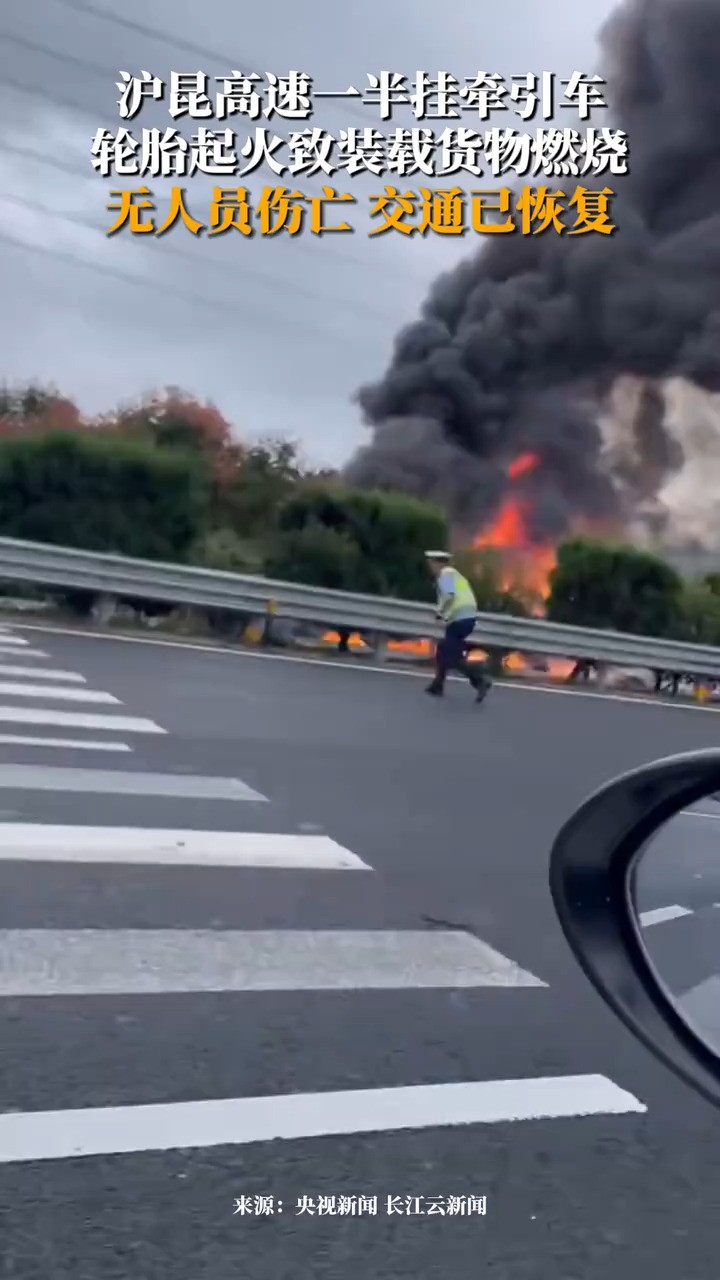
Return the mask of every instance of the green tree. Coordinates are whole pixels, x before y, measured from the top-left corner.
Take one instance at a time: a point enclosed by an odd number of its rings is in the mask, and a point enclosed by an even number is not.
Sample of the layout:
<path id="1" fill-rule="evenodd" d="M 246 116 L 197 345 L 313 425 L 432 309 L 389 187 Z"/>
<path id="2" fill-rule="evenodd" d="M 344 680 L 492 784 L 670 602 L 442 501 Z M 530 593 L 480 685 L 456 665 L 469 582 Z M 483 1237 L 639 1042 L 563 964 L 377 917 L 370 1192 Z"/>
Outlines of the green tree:
<path id="1" fill-rule="evenodd" d="M 720 646 L 720 594 L 711 589 L 706 581 L 693 581 L 684 584 L 680 600 L 679 619 L 675 637 L 690 643 Z"/>
<path id="2" fill-rule="evenodd" d="M 367 589 L 366 568 L 359 546 L 345 532 L 317 522 L 308 522 L 304 527 L 283 532 L 275 536 L 265 563 L 265 572 L 272 578 L 339 590 L 361 592 Z"/>
<path id="3" fill-rule="evenodd" d="M 264 537 L 273 529 L 279 507 L 293 491 L 303 474 L 296 443 L 290 441 L 268 440 L 247 448 L 238 466 L 219 496 L 219 509 L 224 523 L 232 527 L 240 537 Z"/>
<path id="4" fill-rule="evenodd" d="M 197 459 L 175 450 L 160 449 L 144 442 L 93 433 L 57 433 L 0 440 L 0 533 L 5 536 L 156 559 L 182 559 L 200 534 L 207 516 L 208 479 Z"/>
<path id="5" fill-rule="evenodd" d="M 358 569 L 361 591 L 407 599 L 428 599 L 431 591 L 423 554 L 426 549 L 445 546 L 448 535 L 446 521 L 441 511 L 433 505 L 407 495 L 349 489 L 337 483 L 321 483 L 314 481 L 300 485 L 279 510 L 277 526 L 280 536 L 298 532 L 309 526 L 320 525 L 341 535 L 357 547 L 359 554 Z"/>
<path id="6" fill-rule="evenodd" d="M 658 557 L 646 551 L 631 547 L 578 538 L 567 542 L 559 547 L 557 566 L 551 576 L 551 592 L 547 609 L 547 618 L 557 622 L 645 635 L 668 636 L 676 629 L 681 607 L 682 580 L 675 570 Z"/>
<path id="7" fill-rule="evenodd" d="M 189 557 L 192 563 L 205 567 L 224 571 L 251 574 L 263 573 L 262 556 L 254 544 L 241 538 L 230 528 L 214 528 L 202 534 L 192 548 Z"/>

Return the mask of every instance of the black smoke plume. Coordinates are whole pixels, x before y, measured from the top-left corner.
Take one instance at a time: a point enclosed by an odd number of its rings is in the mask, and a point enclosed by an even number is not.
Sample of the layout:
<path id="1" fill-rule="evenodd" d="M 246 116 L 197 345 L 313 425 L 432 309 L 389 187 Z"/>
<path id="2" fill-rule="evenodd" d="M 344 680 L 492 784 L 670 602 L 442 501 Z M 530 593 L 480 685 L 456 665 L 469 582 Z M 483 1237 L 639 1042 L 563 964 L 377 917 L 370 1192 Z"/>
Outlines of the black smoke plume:
<path id="1" fill-rule="evenodd" d="M 459 525 L 470 529 L 493 513 L 506 488 L 508 463 L 523 451 L 536 451 L 542 462 L 532 477 L 538 538 L 557 537 L 571 527 L 575 516 L 626 520 L 638 501 L 655 493 L 683 461 L 676 442 L 664 430 L 662 400 L 652 388 L 645 397 L 620 464 L 609 460 L 598 418 L 606 395 L 621 374 L 652 381 L 679 375 L 713 391 L 720 390 L 720 0 L 624 0 L 600 34 L 613 124 L 629 134 L 630 174 L 607 182 L 616 193 L 611 212 L 619 230 L 612 236 L 498 236 L 434 284 L 417 320 L 399 335 L 384 379 L 360 390 L 357 397 L 373 437 L 351 462 L 346 472 L 352 483 L 399 488 L 440 499 Z"/>

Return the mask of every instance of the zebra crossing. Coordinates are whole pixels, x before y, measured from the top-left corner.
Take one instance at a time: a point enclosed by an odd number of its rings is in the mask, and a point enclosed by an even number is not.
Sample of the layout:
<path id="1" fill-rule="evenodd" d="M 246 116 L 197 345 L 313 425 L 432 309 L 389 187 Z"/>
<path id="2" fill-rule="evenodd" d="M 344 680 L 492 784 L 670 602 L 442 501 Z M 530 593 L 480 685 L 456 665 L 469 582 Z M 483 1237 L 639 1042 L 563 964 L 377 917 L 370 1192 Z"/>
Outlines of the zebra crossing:
<path id="1" fill-rule="evenodd" d="M 301 1002 L 376 998 L 446 1000 L 464 992 L 467 997 L 553 999 L 547 981 L 462 928 L 378 928 L 370 906 L 362 927 L 303 928 L 303 903 L 320 896 L 331 904 L 351 897 L 379 875 L 366 859 L 320 830 L 283 830 L 273 800 L 240 778 L 106 767 L 101 760 L 79 768 L 74 751 L 137 753 L 138 742 L 166 736 L 165 728 L 125 707 L 113 693 L 89 689 L 82 673 L 43 665 L 51 657 L 5 627 L 0 633 L 0 652 L 13 650 L 14 659 L 0 666 L 0 716 L 14 731 L 0 736 L 0 748 L 22 747 L 43 756 L 43 763 L 19 763 L 0 749 L 0 791 L 24 799 L 20 822 L 12 812 L 0 821 L 0 901 L 8 903 L 0 926 L 0 1022 L 4 1008 L 88 1009 L 83 1023 L 91 1028 L 103 1002 L 120 1000 L 148 1020 L 147 1003 L 217 997 L 245 1002 L 262 1024 L 262 1000 L 280 997 Z M 0 1116 L 0 1163 L 210 1147 L 322 1136 L 644 1112 L 644 1103 L 602 1073 L 493 1079 L 488 1067 L 479 1079 L 422 1082 L 399 1079 L 390 1086 L 357 1076 L 349 1047 L 345 1075 L 352 1088 L 331 1088 L 320 1078 L 312 1091 L 113 1103 L 107 1106 L 7 1107 Z M 216 896 L 243 902 L 252 919 L 252 903 L 271 901 L 275 886 L 294 885 L 298 911 L 269 927 L 260 910 L 249 928 L 222 927 L 198 904 L 194 926 L 155 927 L 152 904 L 183 893 L 188 915 L 200 882 L 186 877 L 222 877 Z M 63 928 L 48 922 L 48 894 L 56 891 L 87 904 L 88 915 Z M 122 927 L 98 927 L 92 920 L 94 902 L 115 895 L 128 904 Z M 140 803 L 169 807 L 177 826 L 137 824 Z M 123 823 L 86 821 L 90 799 L 123 814 Z M 79 822 L 57 822 L 51 806 L 74 796 Z M 221 816 L 221 829 L 198 828 L 192 820 L 211 803 Z M 129 875 L 145 903 L 142 919 L 125 898 Z M 38 822 L 30 810 L 42 800 L 50 806 Z M 19 904 L 25 928 L 17 928 L 11 914 Z M 67 710 L 68 704 L 107 708 L 102 711 Z M 146 1053 L 161 1052 L 150 1031 Z M 21 733 L 20 728 L 44 725 L 43 732 Z M 333 1033 L 333 1014 L 328 1004 L 328 1035 Z"/>
<path id="2" fill-rule="evenodd" d="M 0 723 L 36 727 L 33 733 L 0 733 L 0 745 L 42 749 L 84 751 L 129 752 L 134 749 L 127 741 L 109 736 L 98 738 L 57 736 L 52 729 L 98 731 L 105 735 L 124 734 L 163 735 L 166 731 L 153 721 L 142 716 L 120 715 L 113 712 L 89 712 L 82 710 L 66 710 L 64 705 L 120 707 L 120 700 L 108 691 L 89 689 L 82 673 L 40 666 L 51 659 L 45 650 L 36 648 L 23 636 L 15 635 L 6 625 L 0 629 Z"/>

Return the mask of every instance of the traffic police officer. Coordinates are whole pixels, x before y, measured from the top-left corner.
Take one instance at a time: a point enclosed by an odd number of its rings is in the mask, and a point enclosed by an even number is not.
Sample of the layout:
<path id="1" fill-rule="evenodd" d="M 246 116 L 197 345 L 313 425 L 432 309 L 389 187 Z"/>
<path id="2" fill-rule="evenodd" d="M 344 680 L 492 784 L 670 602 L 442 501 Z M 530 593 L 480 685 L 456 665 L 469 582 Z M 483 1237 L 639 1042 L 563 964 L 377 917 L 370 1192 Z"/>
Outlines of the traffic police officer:
<path id="1" fill-rule="evenodd" d="M 480 663 L 468 661 L 466 643 L 474 629 L 478 612 L 476 599 L 470 583 L 451 563 L 451 555 L 443 551 L 427 551 L 425 555 L 430 571 L 438 584 L 437 615 L 445 624 L 445 634 L 438 643 L 436 651 L 436 670 L 434 678 L 426 691 L 430 696 L 439 697 L 443 695 L 446 677 L 449 671 L 457 670 L 466 677 L 476 691 L 478 703 L 484 701 L 492 683 Z"/>

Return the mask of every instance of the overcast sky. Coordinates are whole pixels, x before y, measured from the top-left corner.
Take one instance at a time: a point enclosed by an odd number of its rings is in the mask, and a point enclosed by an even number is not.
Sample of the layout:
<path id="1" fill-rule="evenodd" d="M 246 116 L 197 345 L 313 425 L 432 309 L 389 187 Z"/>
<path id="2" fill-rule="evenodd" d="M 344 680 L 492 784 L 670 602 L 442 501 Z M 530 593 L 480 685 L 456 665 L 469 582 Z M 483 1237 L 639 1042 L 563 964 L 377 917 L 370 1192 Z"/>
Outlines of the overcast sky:
<path id="1" fill-rule="evenodd" d="M 138 186 L 140 179 L 101 180 L 93 172 L 89 150 L 97 127 L 119 128 L 117 72 L 147 69 L 165 80 L 171 70 L 225 74 L 235 67 L 285 75 L 290 67 L 310 74 L 317 90 L 367 85 L 367 71 L 448 71 L 462 79 L 482 69 L 509 75 L 550 69 L 561 77 L 595 68 L 595 35 L 613 0 L 511 0 L 500 7 L 483 0 L 395 0 L 362 8 L 321 0 L 305 5 L 279 0 L 264 7 L 224 0 L 198 6 L 187 0 L 89 0 L 91 7 L 159 30 L 161 40 L 80 10 L 86 0 L 6 0 L 0 20 L 0 96 L 4 125 L 0 148 L 0 269 L 3 286 L 0 381 L 51 381 L 89 413 L 102 412 L 151 390 L 172 384 L 219 405 L 240 437 L 280 434 L 300 440 L 309 461 L 336 465 L 344 461 L 365 436 L 352 396 L 358 385 L 383 373 L 396 331 L 414 317 L 432 279 L 467 250 L 467 243 L 451 237 L 386 235 L 368 240 L 362 203 L 350 217 L 359 230 L 353 236 L 247 239 L 235 233 L 198 242 L 180 226 L 160 241 L 120 234 L 108 240 L 107 185 Z M 367 109 L 341 101 L 319 106 L 312 123 L 333 131 L 376 122 Z M 197 217 L 207 218 L 210 181 L 196 177 L 187 183 Z M 362 198 L 392 178 L 340 180 L 334 184 Z M 173 124 L 164 109 L 149 108 L 130 128 Z M 317 178 L 299 180 L 301 189 L 316 194 L 321 183 Z M 146 184 L 161 197 L 169 183 L 148 177 Z M 266 170 L 259 182 L 281 182 Z M 270 122 L 278 132 L 297 126 Z M 227 50 L 225 64 L 210 55 Z M 187 134 L 198 125 L 181 122 Z"/>

